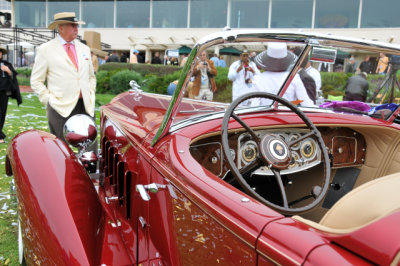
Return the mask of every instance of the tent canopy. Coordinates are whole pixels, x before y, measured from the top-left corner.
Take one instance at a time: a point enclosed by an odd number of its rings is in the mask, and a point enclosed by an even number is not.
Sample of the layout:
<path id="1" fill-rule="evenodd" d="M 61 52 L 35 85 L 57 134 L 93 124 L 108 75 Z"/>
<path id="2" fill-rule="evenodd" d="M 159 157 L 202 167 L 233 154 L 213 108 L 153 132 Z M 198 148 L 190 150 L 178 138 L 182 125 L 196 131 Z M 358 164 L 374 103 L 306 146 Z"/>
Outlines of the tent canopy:
<path id="1" fill-rule="evenodd" d="M 219 54 L 236 55 L 240 55 L 242 52 L 239 50 L 233 47 L 226 47 L 224 48 L 223 48 L 219 50 Z"/>
<path id="2" fill-rule="evenodd" d="M 339 59 L 343 59 L 343 60 L 350 57 L 351 53 L 350 55 L 350 52 L 348 52 L 338 49 L 337 52 L 337 58 Z"/>
<path id="3" fill-rule="evenodd" d="M 190 54 L 190 53 L 192 49 L 187 46 L 182 46 L 177 50 L 179 50 L 179 54 Z"/>

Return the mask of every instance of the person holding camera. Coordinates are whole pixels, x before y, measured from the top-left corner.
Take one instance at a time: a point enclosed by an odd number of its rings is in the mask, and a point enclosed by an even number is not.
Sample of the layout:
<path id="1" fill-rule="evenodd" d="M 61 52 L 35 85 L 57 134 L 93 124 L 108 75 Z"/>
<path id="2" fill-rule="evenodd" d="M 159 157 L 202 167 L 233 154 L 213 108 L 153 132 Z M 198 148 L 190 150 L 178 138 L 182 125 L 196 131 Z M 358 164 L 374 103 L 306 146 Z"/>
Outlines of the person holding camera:
<path id="1" fill-rule="evenodd" d="M 233 82 L 232 87 L 232 101 L 233 101 L 240 96 L 247 93 L 254 91 L 252 82 L 254 75 L 261 74 L 255 63 L 249 60 L 249 54 L 245 49 L 240 55 L 240 60 L 236 61 L 232 63 L 229 69 L 228 75 L 228 79 Z M 249 102 L 242 103 L 246 105 L 252 104 Z"/>
<path id="2" fill-rule="evenodd" d="M 199 58 L 200 59 L 193 73 L 194 78 L 192 92 L 194 99 L 199 99 L 213 101 L 213 94 L 217 89 L 214 77 L 217 75 L 217 71 L 213 61 L 207 59 L 206 51 L 202 51 Z"/>

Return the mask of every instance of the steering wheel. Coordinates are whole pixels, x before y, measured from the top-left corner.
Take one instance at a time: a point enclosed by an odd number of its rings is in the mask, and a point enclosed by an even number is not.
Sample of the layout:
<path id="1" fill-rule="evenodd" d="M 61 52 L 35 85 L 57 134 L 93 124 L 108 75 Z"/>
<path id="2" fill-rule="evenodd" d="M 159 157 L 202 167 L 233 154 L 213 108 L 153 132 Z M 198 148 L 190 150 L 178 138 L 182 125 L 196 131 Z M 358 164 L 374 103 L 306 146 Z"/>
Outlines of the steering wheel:
<path id="1" fill-rule="evenodd" d="M 228 162 L 231 171 L 235 178 L 246 193 L 268 206 L 282 213 L 292 215 L 302 213 L 312 209 L 320 203 L 324 198 L 328 190 L 331 170 L 328 152 L 320 133 L 316 127 L 306 115 L 297 107 L 288 101 L 273 94 L 262 92 L 253 92 L 241 96 L 231 103 L 229 107 L 226 111 L 222 123 L 222 144 L 224 155 Z M 291 147 L 303 140 L 310 137 L 315 139 L 322 153 L 322 158 L 324 170 L 323 183 L 322 188 L 316 189 L 315 198 L 312 202 L 304 206 L 293 208 L 289 205 L 280 172 L 288 168 L 292 160 L 291 151 Z M 274 134 L 267 134 L 260 138 L 235 112 L 235 108 L 243 102 L 252 98 L 265 98 L 273 100 L 287 107 L 303 120 L 307 127 L 310 131 L 304 135 L 288 143 L 280 137 Z M 228 136 L 228 125 L 232 116 L 251 136 L 256 143 L 258 151 L 256 159 L 239 170 L 236 165 L 232 157 L 230 150 Z M 282 200 L 282 206 L 271 202 L 260 195 L 250 187 L 244 176 L 265 165 L 272 171 L 278 183 Z"/>

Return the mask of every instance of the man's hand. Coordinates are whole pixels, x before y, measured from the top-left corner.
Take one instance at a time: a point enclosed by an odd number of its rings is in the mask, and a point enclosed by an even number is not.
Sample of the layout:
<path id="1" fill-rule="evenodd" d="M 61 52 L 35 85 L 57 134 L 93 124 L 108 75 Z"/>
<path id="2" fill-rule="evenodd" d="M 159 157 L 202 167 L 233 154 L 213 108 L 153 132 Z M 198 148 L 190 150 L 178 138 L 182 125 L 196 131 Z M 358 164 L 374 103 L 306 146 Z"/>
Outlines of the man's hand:
<path id="1" fill-rule="evenodd" d="M 200 61 L 198 67 L 199 70 L 203 69 L 208 68 L 208 66 L 207 62 L 204 62 Z"/>
<path id="2" fill-rule="evenodd" d="M 239 72 L 245 67 L 245 63 L 242 61 L 239 67 L 238 66 L 237 72 Z"/>
<path id="3" fill-rule="evenodd" d="M 11 76 L 11 71 L 6 65 L 2 65 L 1 68 L 2 71 L 8 73 L 9 76 Z"/>
<path id="4" fill-rule="evenodd" d="M 253 68 L 249 66 L 247 69 L 247 70 L 252 72 L 254 75 L 255 72 Z"/>

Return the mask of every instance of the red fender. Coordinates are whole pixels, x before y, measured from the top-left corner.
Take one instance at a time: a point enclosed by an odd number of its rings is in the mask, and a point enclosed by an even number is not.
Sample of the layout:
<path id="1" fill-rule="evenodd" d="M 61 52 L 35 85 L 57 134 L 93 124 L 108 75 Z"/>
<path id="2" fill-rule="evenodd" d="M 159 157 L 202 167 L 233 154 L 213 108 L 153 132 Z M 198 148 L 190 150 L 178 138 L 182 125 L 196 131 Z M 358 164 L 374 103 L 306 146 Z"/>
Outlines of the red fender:
<path id="1" fill-rule="evenodd" d="M 19 134 L 13 139 L 8 148 L 7 157 L 7 173 L 13 172 L 15 180 L 18 203 L 18 207 L 25 249 L 25 257 L 29 265 L 37 263 L 44 265 L 100 265 L 104 229 L 105 216 L 94 185 L 71 149 L 62 141 L 53 135 L 41 131 L 33 130 Z"/>

